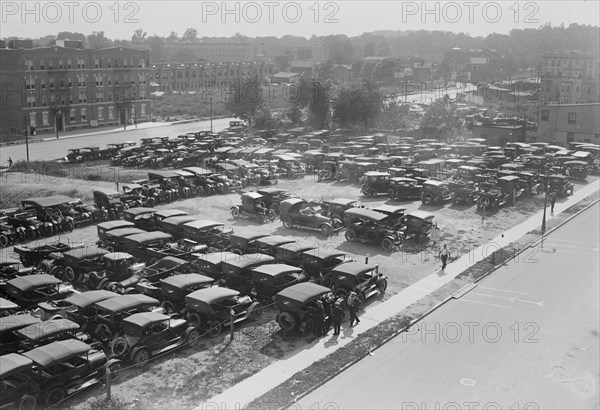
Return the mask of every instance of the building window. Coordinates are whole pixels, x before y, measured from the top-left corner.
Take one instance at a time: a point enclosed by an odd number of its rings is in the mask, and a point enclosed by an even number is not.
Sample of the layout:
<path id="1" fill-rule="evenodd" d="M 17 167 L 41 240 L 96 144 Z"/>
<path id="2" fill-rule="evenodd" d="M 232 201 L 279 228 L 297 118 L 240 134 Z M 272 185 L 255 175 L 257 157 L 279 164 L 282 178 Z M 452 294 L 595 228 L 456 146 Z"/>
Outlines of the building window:
<path id="1" fill-rule="evenodd" d="M 574 142 L 575 138 L 575 133 L 571 132 L 568 132 L 567 135 L 567 141 L 565 142 L 569 143 Z"/>
<path id="2" fill-rule="evenodd" d="M 97 68 L 95 69 L 100 68 L 100 61 L 97 59 L 95 59 L 94 62 L 94 67 Z"/>
<path id="3" fill-rule="evenodd" d="M 69 118 L 70 122 L 75 122 L 76 117 L 76 113 L 75 109 L 70 109 L 70 114 Z"/>
<path id="4" fill-rule="evenodd" d="M 34 112 L 30 112 L 29 114 L 29 118 L 30 126 L 32 127 L 36 127 L 37 125 L 36 117 L 36 113 Z"/>
<path id="5" fill-rule="evenodd" d="M 46 81 L 47 80 L 43 79 L 41 81 L 41 89 L 44 90 L 46 89 Z"/>
<path id="6" fill-rule="evenodd" d="M 86 115 L 87 113 L 87 109 L 85 108 L 81 108 L 81 121 L 86 121 L 87 117 Z"/>
<path id="7" fill-rule="evenodd" d="M 112 60 L 108 59 L 107 64 L 107 68 L 111 68 L 112 66 L 111 61 Z"/>
<path id="8" fill-rule="evenodd" d="M 104 118 L 104 113 L 103 115 L 104 107 L 100 106 L 98 108 L 98 120 L 103 120 Z"/>
<path id="9" fill-rule="evenodd" d="M 28 95 L 27 98 L 27 105 L 30 107 L 35 107 L 36 105 L 36 99 L 34 95 Z"/>
<path id="10" fill-rule="evenodd" d="M 85 59 L 77 59 L 77 68 L 80 69 L 85 69 Z"/>
<path id="11" fill-rule="evenodd" d="M 64 69 L 64 63 L 62 59 L 59 59 L 59 69 Z"/>
<path id="12" fill-rule="evenodd" d="M 45 63 L 43 59 L 41 60 L 40 61 L 40 70 L 45 70 Z"/>
<path id="13" fill-rule="evenodd" d="M 47 111 L 43 111 L 42 114 L 42 125 L 46 126 L 49 125 L 49 112 Z"/>
<path id="14" fill-rule="evenodd" d="M 108 109 L 108 118 L 110 119 L 114 119 L 114 108 L 113 106 L 109 106 Z"/>
<path id="15" fill-rule="evenodd" d="M 568 114 L 568 124 L 576 124 L 576 113 L 571 112 L 569 113 Z"/>
<path id="16" fill-rule="evenodd" d="M 67 61 L 67 69 L 72 69 L 72 61 L 73 60 L 69 59 Z"/>
<path id="17" fill-rule="evenodd" d="M 117 68 L 119 67 L 118 63 L 118 59 L 115 58 L 114 61 L 114 67 Z"/>
<path id="18" fill-rule="evenodd" d="M 580 90 L 580 88 L 578 84 L 576 87 L 576 93 L 579 94 Z"/>
<path id="19" fill-rule="evenodd" d="M 25 60 L 25 70 L 31 71 L 34 70 L 33 60 Z"/>
<path id="20" fill-rule="evenodd" d="M 141 104 L 140 107 L 140 111 L 141 115 L 145 115 L 146 113 L 146 104 Z"/>
<path id="21" fill-rule="evenodd" d="M 31 77 L 31 76 L 26 79 L 26 89 L 29 90 L 35 90 L 35 81 L 34 77 Z"/>
<path id="22" fill-rule="evenodd" d="M 541 121 L 548 121 L 549 119 L 549 110 L 547 109 L 542 109 L 541 112 Z"/>

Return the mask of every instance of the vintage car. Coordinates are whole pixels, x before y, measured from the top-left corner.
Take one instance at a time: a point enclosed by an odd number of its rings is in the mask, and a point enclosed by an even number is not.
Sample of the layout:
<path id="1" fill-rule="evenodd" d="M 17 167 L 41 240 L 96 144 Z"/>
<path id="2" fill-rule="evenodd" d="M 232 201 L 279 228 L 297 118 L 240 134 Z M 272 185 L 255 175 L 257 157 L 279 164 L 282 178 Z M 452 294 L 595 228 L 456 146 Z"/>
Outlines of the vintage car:
<path id="1" fill-rule="evenodd" d="M 344 212 L 349 209 L 358 206 L 358 201 L 354 199 L 340 198 L 336 198 L 331 200 L 325 200 L 321 201 L 321 205 L 326 213 L 326 215 L 334 219 L 344 221 Z"/>
<path id="2" fill-rule="evenodd" d="M 157 210 L 154 214 L 155 223 L 157 223 L 167 218 L 183 216 L 185 216 L 189 214 L 187 212 L 176 209 L 160 209 L 162 210 Z M 156 231 L 156 228 L 151 229 Z"/>
<path id="3" fill-rule="evenodd" d="M 80 325 L 82 333 L 90 330 L 94 330 L 97 324 L 94 323 L 95 308 L 94 304 L 120 295 L 106 290 L 93 290 L 87 291 L 73 295 L 63 300 L 39 303 L 37 308 L 34 314 L 44 320 L 53 320 L 62 318 L 70 320 Z"/>
<path id="4" fill-rule="evenodd" d="M 32 386 L 31 382 L 32 374 L 31 370 L 34 363 L 30 359 L 15 353 L 4 353 L 0 357 L 0 390 L 2 393 L 0 396 L 0 407 L 23 410 L 32 410 L 36 408 L 37 404 L 37 394 L 32 391 Z"/>
<path id="5" fill-rule="evenodd" d="M 110 221 L 101 223 L 97 225 L 97 234 L 100 241 L 103 241 L 105 238 L 105 234 L 110 231 L 116 229 L 130 228 L 135 227 L 134 223 L 128 221 L 120 220 L 116 220 L 114 221 Z"/>
<path id="6" fill-rule="evenodd" d="M 184 237 L 197 242 L 198 243 L 207 245 L 210 249 L 226 249 L 230 244 L 230 237 L 233 231 L 231 228 L 225 229 L 223 223 L 205 220 L 195 220 L 185 223 L 181 226 Z"/>
<path id="7" fill-rule="evenodd" d="M 422 199 L 422 203 L 426 205 L 435 204 L 441 205 L 446 201 L 452 199 L 452 195 L 447 182 L 443 181 L 428 180 L 423 183 Z"/>
<path id="8" fill-rule="evenodd" d="M 94 201 L 97 207 L 104 209 L 108 212 L 108 219 L 115 219 L 121 216 L 124 209 L 124 205 L 121 201 L 121 194 L 117 192 L 107 191 L 97 190 L 93 190 Z"/>
<path id="9" fill-rule="evenodd" d="M 23 267 L 20 261 L 16 260 L 9 259 L 0 261 L 0 282 L 9 280 L 21 276 L 31 275 L 38 272 L 37 268 L 33 267 Z"/>
<path id="10" fill-rule="evenodd" d="M 184 239 L 176 243 L 171 235 L 167 233 L 159 231 L 146 232 L 146 233 L 128 236 L 123 238 L 124 250 L 135 257 L 143 260 L 147 260 L 149 265 L 154 263 L 167 256 L 173 256 L 184 259 L 191 259 L 194 252 L 202 252 L 207 249 L 207 245 L 199 245 L 195 242 Z"/>
<path id="11" fill-rule="evenodd" d="M 347 230 L 345 236 L 349 242 L 357 242 L 373 244 L 381 246 L 385 251 L 392 251 L 398 248 L 401 244 L 404 238 L 403 234 L 399 231 L 391 228 L 387 225 L 388 216 L 382 213 L 367 209 L 361 208 L 350 209 L 345 212 Z"/>
<path id="12" fill-rule="evenodd" d="M 142 293 L 161 300 L 160 306 L 164 309 L 165 313 L 171 314 L 176 313 L 184 317 L 187 311 L 187 306 L 185 305 L 184 296 L 196 290 L 212 286 L 214 282 L 214 278 L 195 273 L 180 274 L 161 279 L 159 284 L 145 283 L 147 284 L 138 283 L 138 290 Z"/>
<path id="13" fill-rule="evenodd" d="M 128 236 L 145 233 L 143 232 L 147 232 L 138 228 L 132 227 L 128 228 L 114 229 L 104 233 L 103 239 L 96 242 L 96 246 L 103 248 L 110 252 L 119 252 L 124 250 L 123 239 Z"/>
<path id="14" fill-rule="evenodd" d="M 362 194 L 374 197 L 380 194 L 387 194 L 390 188 L 390 181 L 391 175 L 386 172 L 375 172 L 371 171 L 373 172 L 368 172 L 363 175 L 363 180 L 364 182 L 361 188 Z"/>
<path id="15" fill-rule="evenodd" d="M 91 320 L 97 324 L 92 333 L 95 339 L 105 342 L 112 340 L 114 335 L 117 330 L 122 319 L 135 313 L 139 313 L 149 311 L 156 311 L 163 314 L 163 308 L 158 308 L 159 302 L 157 299 L 145 295 L 133 294 L 129 294 L 103 300 L 94 304 L 95 310 L 95 317 Z"/>
<path id="16" fill-rule="evenodd" d="M 262 265 L 275 263 L 276 262 L 275 258 L 261 253 L 257 253 L 253 254 L 247 254 L 239 256 L 237 258 L 224 261 L 221 264 L 223 278 L 222 280 L 226 287 L 240 291 L 244 295 L 249 294 L 252 288 L 252 273 L 251 269 Z"/>
<path id="17" fill-rule="evenodd" d="M 42 263 L 43 260 L 51 258 L 51 254 L 56 252 L 60 253 L 67 252 L 74 249 L 84 248 L 84 243 L 72 243 L 56 241 L 56 242 L 46 244 L 32 247 L 25 245 L 18 245 L 14 246 L 13 250 L 18 256 L 24 267 L 37 266 L 46 273 L 49 273 L 48 265 Z"/>
<path id="18" fill-rule="evenodd" d="M 471 205 L 476 201 L 477 197 L 477 186 L 474 182 L 470 182 L 465 180 L 452 180 L 447 182 L 448 184 L 448 188 L 452 196 L 452 201 L 454 204 Z"/>
<path id="19" fill-rule="evenodd" d="M 571 178 L 576 180 L 585 181 L 589 173 L 589 165 L 586 161 L 575 160 L 573 161 L 567 161 L 562 164 L 564 169 L 564 174 Z"/>
<path id="20" fill-rule="evenodd" d="M 246 192 L 241 195 L 242 205 L 240 206 L 235 206 L 231 208 L 231 213 L 234 218 L 238 218 L 241 216 L 255 217 L 260 224 L 270 221 L 274 221 L 277 216 L 275 210 L 269 209 L 266 205 L 264 196 L 256 192 Z"/>
<path id="21" fill-rule="evenodd" d="M 116 381 L 118 377 L 120 366 L 118 359 L 109 359 L 103 351 L 94 349 L 90 345 L 75 339 L 54 342 L 26 352 L 22 355 L 33 362 L 32 375 L 32 391 L 40 391 L 39 400 L 45 407 L 51 407 L 63 401 L 66 397 L 95 383 L 104 383 L 108 369 L 111 381 Z"/>
<path id="22" fill-rule="evenodd" d="M 188 326 L 186 319 L 176 317 L 172 317 L 159 313 L 145 312 L 131 315 L 123 319 L 120 330 L 111 343 L 113 356 L 122 359 L 126 359 L 139 367 L 143 367 L 152 357 L 167 353 L 185 344 L 194 347 L 198 344 L 201 335 L 197 327 Z"/>
<path id="23" fill-rule="evenodd" d="M 280 218 L 284 226 L 289 229 L 293 228 L 294 226 L 312 229 L 320 231 L 324 236 L 328 236 L 339 233 L 344 227 L 341 220 L 324 215 L 325 211 L 318 204 L 309 202 L 299 198 L 292 198 L 281 201 L 280 208 Z"/>
<path id="24" fill-rule="evenodd" d="M 136 263 L 135 258 L 130 254 L 123 252 L 112 252 L 102 256 L 102 265 L 101 269 L 91 271 L 85 274 L 81 281 L 88 289 L 104 289 L 121 293 L 132 293 L 135 289 L 135 284 L 140 280 L 142 271 L 147 267 L 144 263 Z"/>
<path id="25" fill-rule="evenodd" d="M 16 332 L 21 329 L 36 323 L 40 322 L 40 318 L 27 314 L 17 314 L 8 316 L 0 317 L 0 350 L 3 354 L 15 352 L 19 350 L 20 339 L 18 334 Z"/>
<path id="26" fill-rule="evenodd" d="M 380 273 L 378 265 L 367 264 L 356 262 L 352 262 L 337 266 L 331 272 L 329 276 L 332 284 L 332 291 L 337 297 L 346 298 L 352 290 L 356 292 L 358 299 L 362 305 L 369 297 L 384 293 L 387 288 L 387 278 Z"/>
<path id="27" fill-rule="evenodd" d="M 169 217 L 157 222 L 157 229 L 170 234 L 176 239 L 180 239 L 185 238 L 183 231 L 183 225 L 190 222 L 197 220 L 197 216 L 184 215 L 186 216 Z"/>
<path id="28" fill-rule="evenodd" d="M 276 319 L 281 328 L 286 332 L 299 331 L 303 333 L 314 328 L 315 324 L 315 318 L 312 312 L 316 307 L 316 301 L 320 299 L 332 291 L 327 287 L 310 282 L 305 282 L 293 285 L 279 292 L 276 296 L 276 300 L 279 311 Z"/>
<path id="29" fill-rule="evenodd" d="M 289 237 L 278 235 L 269 235 L 255 240 L 256 252 L 271 256 L 276 258 L 277 252 L 277 248 L 283 245 L 288 244 L 295 243 L 294 239 Z"/>
<path id="30" fill-rule="evenodd" d="M 293 266 L 281 263 L 276 264 L 269 264 L 260 266 L 252 269 L 252 288 L 251 295 L 256 298 L 270 302 L 273 297 L 279 292 L 284 289 L 295 284 L 308 281 L 310 277 L 304 273 L 301 267 Z"/>
<path id="31" fill-rule="evenodd" d="M 232 233 L 229 239 L 231 244 L 230 247 L 230 251 L 240 255 L 246 253 L 252 253 L 256 252 L 256 240 L 264 237 L 269 235 L 248 231 L 250 232 L 242 232 Z"/>
<path id="32" fill-rule="evenodd" d="M 239 259 L 241 254 L 230 252 L 212 252 L 207 254 L 198 253 L 192 254 L 195 258 L 190 263 L 190 269 L 196 272 L 210 277 L 217 281 L 222 279 L 222 263 L 227 261 Z"/>
<path id="33" fill-rule="evenodd" d="M 434 221 L 434 214 L 425 211 L 415 210 L 405 213 L 402 222 L 404 226 L 403 231 L 406 239 L 413 239 L 422 244 L 428 241 L 432 230 L 435 226 Z"/>
<path id="34" fill-rule="evenodd" d="M 573 194 L 574 187 L 572 183 L 568 181 L 567 177 L 563 175 L 549 175 L 547 179 L 547 183 L 550 194 L 554 193 L 559 197 L 566 197 Z"/>
<path id="35" fill-rule="evenodd" d="M 198 290 L 187 295 L 185 299 L 188 309 L 187 320 L 193 325 L 201 329 L 204 333 L 206 330 L 210 336 L 214 337 L 220 335 L 224 327 L 241 322 L 249 318 L 256 321 L 263 314 L 259 302 L 255 301 L 249 296 L 241 296 L 239 291 L 222 287 L 212 287 Z"/>
<path id="36" fill-rule="evenodd" d="M 422 196 L 422 192 L 423 188 L 422 185 L 418 185 L 416 179 L 405 177 L 395 177 L 390 179 L 389 187 L 387 192 L 390 199 L 399 200 L 401 201 L 415 199 L 420 199 Z"/>
<path id="37" fill-rule="evenodd" d="M 316 246 L 312 245 L 302 245 L 294 242 L 281 245 L 276 248 L 276 253 L 275 257 L 279 263 L 283 263 L 294 266 L 302 267 L 303 253 L 307 252 L 316 248 Z"/>
<path id="38" fill-rule="evenodd" d="M 6 282 L 0 290 L 4 291 L 7 297 L 16 303 L 23 309 L 27 309 L 36 305 L 41 302 L 55 300 L 63 299 L 75 292 L 73 286 L 63 283 L 55 277 L 48 274 L 37 274 L 14 278 Z"/>
<path id="39" fill-rule="evenodd" d="M 495 211 L 500 207 L 508 203 L 509 199 L 509 193 L 504 193 L 499 185 L 494 183 L 489 182 L 483 183 L 483 182 L 478 184 L 477 189 L 475 194 L 477 198 L 476 202 L 478 208 Z"/>
<path id="40" fill-rule="evenodd" d="M 66 212 L 69 209 L 63 207 L 73 201 L 73 198 L 61 195 L 53 195 L 53 196 L 33 198 L 28 198 L 21 201 L 23 211 L 33 211 L 39 220 L 44 223 L 44 228 L 48 234 L 43 236 L 50 236 L 49 234 L 55 234 L 62 231 L 72 231 L 75 226 L 75 218 L 63 214 L 63 208 Z"/>
<path id="41" fill-rule="evenodd" d="M 20 309 L 18 305 L 6 299 L 0 297 L 0 317 L 3 317 L 8 316 L 15 313 Z"/>
<path id="42" fill-rule="evenodd" d="M 401 223 L 403 217 L 405 213 L 406 209 L 404 206 L 388 205 L 381 205 L 371 209 L 374 211 L 381 213 L 388 217 L 384 222 L 389 226 L 397 229 Z"/>
<path id="43" fill-rule="evenodd" d="M 264 197 L 264 202 L 267 207 L 274 210 L 278 215 L 279 213 L 280 203 L 285 200 L 293 196 L 290 191 L 284 189 L 276 188 L 264 188 L 256 190 L 256 192 Z"/>
<path id="44" fill-rule="evenodd" d="M 88 247 L 73 250 L 63 253 L 62 257 L 57 255 L 50 271 L 51 274 L 59 278 L 63 278 L 69 282 L 74 282 L 81 281 L 86 273 L 103 268 L 103 263 L 102 256 L 108 254 L 108 250 L 100 248 L 96 246 L 88 246 Z"/>
<path id="45" fill-rule="evenodd" d="M 137 207 L 135 208 L 131 208 L 123 211 L 123 220 L 130 222 L 137 228 L 147 231 L 153 230 L 157 229 L 156 225 L 156 221 L 154 215 L 157 211 L 156 209 L 147 207 Z"/>
<path id="46" fill-rule="evenodd" d="M 355 260 L 350 255 L 342 251 L 336 249 L 328 250 L 318 248 L 302 252 L 302 266 L 305 272 L 312 278 L 321 281 L 330 273 L 332 269 L 341 264 L 352 262 Z"/>
<path id="47" fill-rule="evenodd" d="M 20 340 L 19 347 L 19 351 L 27 351 L 37 347 L 49 344 L 56 341 L 68 339 L 76 339 L 86 342 L 90 339 L 89 335 L 79 332 L 80 325 L 70 320 L 58 318 L 50 320 L 36 323 L 20 329 L 16 332 Z"/>

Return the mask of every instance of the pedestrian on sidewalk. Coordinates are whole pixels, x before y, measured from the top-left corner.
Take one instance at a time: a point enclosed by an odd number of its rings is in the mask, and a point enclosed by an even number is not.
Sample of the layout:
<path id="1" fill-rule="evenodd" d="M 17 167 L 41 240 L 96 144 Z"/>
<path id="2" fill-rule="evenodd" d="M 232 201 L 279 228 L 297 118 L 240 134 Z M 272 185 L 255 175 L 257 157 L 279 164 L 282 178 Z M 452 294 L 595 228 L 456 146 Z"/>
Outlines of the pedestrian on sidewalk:
<path id="1" fill-rule="evenodd" d="M 556 201 L 556 192 L 552 192 L 550 195 L 551 205 L 551 214 L 554 214 L 554 208 Z"/>
<path id="2" fill-rule="evenodd" d="M 13 161 L 11 157 L 9 157 L 8 162 L 8 170 L 10 171 L 13 164 Z"/>
<path id="3" fill-rule="evenodd" d="M 439 254 L 440 259 L 441 257 L 442 265 L 442 271 L 444 271 L 447 264 L 449 253 L 447 246 L 447 244 L 444 244 Z"/>
<path id="4" fill-rule="evenodd" d="M 320 300 L 316 302 L 315 319 L 315 323 L 314 334 L 315 338 L 317 338 L 323 336 L 324 330 L 324 308 L 322 303 Z"/>
<path id="5" fill-rule="evenodd" d="M 335 301 L 335 297 L 330 292 L 323 300 L 324 314 L 325 318 L 324 325 L 324 335 L 326 336 L 331 328 L 332 322 L 332 314 L 333 304 Z"/>
<path id="6" fill-rule="evenodd" d="M 334 331 L 334 335 L 339 335 L 340 333 L 341 326 L 343 314 L 343 309 L 342 309 L 340 301 L 338 301 L 334 304 L 333 308 L 332 317 Z"/>
<path id="7" fill-rule="evenodd" d="M 355 321 L 357 325 L 360 321 L 357 316 L 357 314 L 358 306 L 360 302 L 358 298 L 356 293 L 353 290 L 349 295 L 347 303 L 348 302 L 350 317 L 350 327 L 353 327 L 354 323 Z"/>

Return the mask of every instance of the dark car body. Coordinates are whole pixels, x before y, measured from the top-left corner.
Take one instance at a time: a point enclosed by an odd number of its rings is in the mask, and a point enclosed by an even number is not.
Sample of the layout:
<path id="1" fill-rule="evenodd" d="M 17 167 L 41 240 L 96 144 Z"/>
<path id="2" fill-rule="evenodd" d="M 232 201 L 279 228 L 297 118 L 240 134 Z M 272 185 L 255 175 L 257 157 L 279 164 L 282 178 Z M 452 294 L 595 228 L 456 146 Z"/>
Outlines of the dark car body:
<path id="1" fill-rule="evenodd" d="M 380 273 L 377 265 L 366 264 L 357 262 L 346 263 L 333 268 L 330 275 L 333 285 L 332 290 L 337 297 L 346 298 L 351 291 L 356 292 L 357 296 L 362 303 L 371 296 L 384 293 L 387 288 L 387 278 Z"/>
<path id="2" fill-rule="evenodd" d="M 304 282 L 293 285 L 279 292 L 275 297 L 279 311 L 277 318 L 277 322 L 284 331 L 303 331 L 304 329 L 311 330 L 315 325 L 314 318 L 311 314 L 311 310 L 314 306 L 313 305 L 317 300 L 322 298 L 330 292 L 330 288 L 309 282 Z"/>
<path id="3" fill-rule="evenodd" d="M 291 228 L 295 226 L 318 230 L 325 236 L 329 236 L 340 231 L 344 227 L 341 220 L 324 215 L 325 211 L 316 204 L 312 204 L 300 198 L 292 198 L 284 200 L 280 204 L 280 218 L 286 228 Z"/>
<path id="4" fill-rule="evenodd" d="M 269 264 L 260 266 L 252 269 L 252 283 L 253 289 L 251 294 L 261 299 L 265 299 L 269 300 L 282 290 L 297 283 L 305 282 L 309 280 L 309 276 L 303 273 L 302 268 L 281 263 L 277 264 Z"/>

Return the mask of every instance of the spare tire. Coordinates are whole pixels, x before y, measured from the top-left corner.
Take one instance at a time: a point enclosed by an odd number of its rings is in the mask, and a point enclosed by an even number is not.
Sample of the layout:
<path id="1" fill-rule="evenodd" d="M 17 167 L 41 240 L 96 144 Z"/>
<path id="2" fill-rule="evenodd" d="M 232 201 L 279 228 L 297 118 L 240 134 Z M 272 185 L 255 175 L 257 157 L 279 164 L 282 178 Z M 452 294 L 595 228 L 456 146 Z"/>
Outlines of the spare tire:
<path id="1" fill-rule="evenodd" d="M 296 317 L 291 313 L 289 312 L 283 312 L 278 315 L 277 316 L 277 321 L 281 328 L 286 331 L 291 331 L 295 329 L 298 325 Z"/>
<path id="2" fill-rule="evenodd" d="M 111 351 L 114 356 L 119 357 L 123 357 L 129 352 L 130 348 L 125 337 L 117 337 L 112 341 L 111 346 Z"/>

